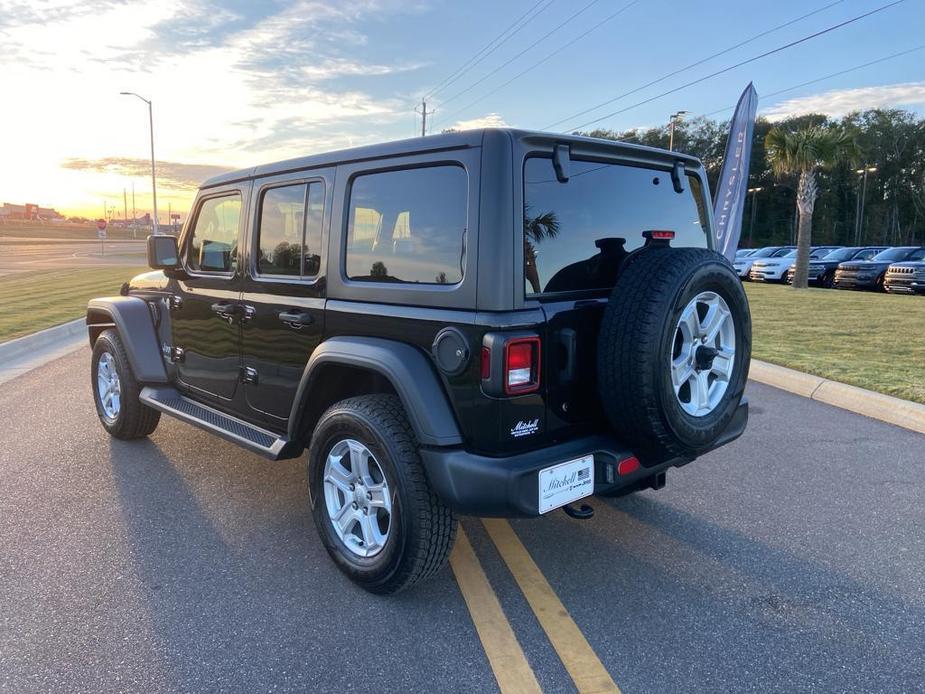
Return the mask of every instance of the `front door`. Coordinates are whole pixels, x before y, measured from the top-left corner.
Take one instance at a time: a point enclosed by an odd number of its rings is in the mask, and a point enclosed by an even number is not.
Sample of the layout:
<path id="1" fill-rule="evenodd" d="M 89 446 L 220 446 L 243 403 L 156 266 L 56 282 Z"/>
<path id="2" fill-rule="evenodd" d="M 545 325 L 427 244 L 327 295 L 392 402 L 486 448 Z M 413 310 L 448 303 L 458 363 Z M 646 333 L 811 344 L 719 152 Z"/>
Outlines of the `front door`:
<path id="1" fill-rule="evenodd" d="M 327 201 L 333 187 L 333 169 L 308 173 L 302 178 L 287 177 L 264 182 L 252 195 L 253 224 L 248 246 L 250 251 L 242 298 L 246 319 L 243 324 L 242 343 L 245 397 L 252 414 L 272 425 L 282 426 L 288 418 L 303 371 L 311 354 L 321 341 L 323 330 L 325 292 L 323 230 L 328 226 Z"/>
<path id="2" fill-rule="evenodd" d="M 195 392 L 230 401 L 240 380 L 241 276 L 239 269 L 239 246 L 244 218 L 245 190 L 231 188 L 200 198 L 197 202 L 191 225 L 183 240 L 183 263 L 188 277 L 178 281 L 178 292 L 171 302 L 171 319 L 174 354 L 180 384 Z"/>

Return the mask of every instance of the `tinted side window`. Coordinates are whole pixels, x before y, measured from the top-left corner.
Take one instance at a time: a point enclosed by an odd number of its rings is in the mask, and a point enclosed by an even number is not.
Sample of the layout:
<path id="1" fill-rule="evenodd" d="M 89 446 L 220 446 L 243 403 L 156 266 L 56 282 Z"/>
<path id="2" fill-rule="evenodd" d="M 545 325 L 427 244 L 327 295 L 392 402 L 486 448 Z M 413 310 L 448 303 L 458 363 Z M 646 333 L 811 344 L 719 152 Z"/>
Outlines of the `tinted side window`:
<path id="1" fill-rule="evenodd" d="M 263 194 L 260 207 L 259 240 L 257 267 L 259 273 L 267 274 L 301 276 L 301 266 L 306 184 L 270 188 Z"/>
<path id="2" fill-rule="evenodd" d="M 296 277 L 310 277 L 318 274 L 321 266 L 322 229 L 324 202 L 324 186 L 320 181 L 307 184 L 300 184 L 270 188 L 263 193 L 260 204 L 260 215 L 257 246 L 257 272 L 263 275 L 282 275 Z M 308 211 L 306 219 L 306 204 Z"/>
<path id="3" fill-rule="evenodd" d="M 432 284 L 454 284 L 462 281 L 467 219 L 468 176 L 461 166 L 447 165 L 359 175 L 352 184 L 347 224 L 346 273 L 351 280 Z"/>
<path id="4" fill-rule="evenodd" d="M 673 230 L 676 236 L 671 246 L 707 247 L 708 222 L 700 179 L 689 175 L 684 193 L 675 193 L 669 171 L 572 159 L 569 182 L 559 183 L 550 158 L 533 157 L 526 160 L 524 168 L 525 205 L 524 210 L 524 242 L 525 293 L 532 294 L 606 288 L 613 286 L 622 260 L 632 251 L 644 243 L 643 232 L 647 230 Z"/>
<path id="5" fill-rule="evenodd" d="M 236 268 L 238 235 L 241 210 L 241 199 L 239 194 L 235 193 L 231 195 L 207 199 L 203 202 L 199 210 L 188 249 L 187 263 L 190 270 L 208 272 L 208 271 L 231 272 Z"/>

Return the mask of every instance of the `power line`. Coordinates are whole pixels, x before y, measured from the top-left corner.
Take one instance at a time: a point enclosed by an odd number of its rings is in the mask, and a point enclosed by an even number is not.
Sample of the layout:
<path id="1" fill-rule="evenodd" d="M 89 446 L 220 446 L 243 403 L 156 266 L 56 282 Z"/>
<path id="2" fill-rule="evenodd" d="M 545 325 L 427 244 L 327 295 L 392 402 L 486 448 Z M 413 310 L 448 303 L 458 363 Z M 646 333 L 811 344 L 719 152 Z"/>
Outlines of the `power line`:
<path id="1" fill-rule="evenodd" d="M 925 43 L 916 47 L 886 56 L 845 69 L 817 78 L 810 80 L 773 92 L 759 96 L 762 101 L 778 95 L 849 73 L 877 64 L 921 50 L 925 49 Z M 699 115 L 707 117 L 733 109 L 736 106 L 732 105 Z"/>
<path id="2" fill-rule="evenodd" d="M 449 102 L 468 92 L 505 67 L 520 57 L 563 27 L 568 24 L 601 0 L 592 0 L 579 10 L 571 15 L 562 22 L 514 56 L 492 70 L 474 83 L 441 102 L 441 106 Z"/>
<path id="3" fill-rule="evenodd" d="M 603 26 L 631 7 L 641 0 L 631 0 L 631 1 L 595 25 L 560 47 L 542 59 L 536 62 L 507 81 L 496 87 L 482 96 L 463 107 L 453 112 L 447 119 L 451 120 L 454 116 L 467 110 L 476 104 L 491 96 L 521 77 L 534 69 L 547 62 L 567 48 Z M 839 3 L 845 0 L 838 0 Z"/>
<path id="4" fill-rule="evenodd" d="M 548 8 L 556 0 L 538 0 L 535 4 L 463 64 L 427 93 L 423 98 L 429 98 L 457 80 L 496 50 L 505 42 L 521 30 L 531 21 Z M 528 18 L 540 5 L 544 6 Z"/>
<path id="5" fill-rule="evenodd" d="M 836 30 L 894 6 L 900 4 L 906 0 L 896 0 L 870 11 L 847 20 L 758 55 L 712 73 L 632 105 L 604 115 L 573 127 L 568 130 L 577 130 L 661 98 L 730 71 L 737 68 L 756 61 Z"/>
<path id="6" fill-rule="evenodd" d="M 593 106 L 561 119 L 542 128 L 547 130 L 567 121 L 572 120 L 604 106 L 622 99 L 684 72 L 750 43 L 758 39 L 824 11 L 845 0 L 836 0 L 824 6 L 769 29 L 754 35 L 743 41 L 690 64 L 661 76 L 645 84 Z"/>

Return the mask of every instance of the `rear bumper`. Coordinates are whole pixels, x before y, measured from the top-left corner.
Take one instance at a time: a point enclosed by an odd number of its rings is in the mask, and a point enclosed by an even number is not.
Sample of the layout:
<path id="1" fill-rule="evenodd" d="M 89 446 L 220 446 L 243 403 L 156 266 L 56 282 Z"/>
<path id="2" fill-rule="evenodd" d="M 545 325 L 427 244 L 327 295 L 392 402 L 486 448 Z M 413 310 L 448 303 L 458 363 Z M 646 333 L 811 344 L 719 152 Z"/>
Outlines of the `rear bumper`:
<path id="1" fill-rule="evenodd" d="M 671 468 L 689 464 L 693 458 L 674 458 L 653 466 L 643 467 L 625 476 L 614 476 L 613 470 L 617 463 L 633 454 L 627 447 L 609 435 L 597 435 L 582 438 L 531 452 L 500 458 L 476 455 L 459 448 L 425 448 L 420 451 L 431 485 L 442 500 L 460 514 L 488 517 L 529 517 L 538 515 L 539 495 L 538 477 L 541 470 L 556 464 L 591 454 L 595 462 L 595 493 L 613 492 L 621 488 L 637 485 L 641 480 Z M 743 433 L 748 419 L 748 403 L 744 397 L 733 419 L 714 449 L 732 441 Z M 608 484 L 608 468 L 614 482 Z"/>

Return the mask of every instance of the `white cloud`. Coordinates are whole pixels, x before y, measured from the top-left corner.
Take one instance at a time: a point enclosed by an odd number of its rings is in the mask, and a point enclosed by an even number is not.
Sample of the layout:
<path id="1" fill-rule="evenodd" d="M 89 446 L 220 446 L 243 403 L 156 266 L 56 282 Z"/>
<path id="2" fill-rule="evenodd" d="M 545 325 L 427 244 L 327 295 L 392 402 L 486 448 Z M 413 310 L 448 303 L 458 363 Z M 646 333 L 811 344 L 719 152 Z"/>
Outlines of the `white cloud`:
<path id="1" fill-rule="evenodd" d="M 876 108 L 887 108 L 925 105 L 925 82 L 906 83 L 849 89 L 833 90 L 819 94 L 791 99 L 776 104 L 762 111 L 762 115 L 772 121 L 794 116 L 812 113 L 822 113 L 837 117 L 853 112 Z"/>
<path id="2" fill-rule="evenodd" d="M 450 129 L 457 130 L 466 130 L 497 127 L 507 127 L 508 125 L 500 114 L 493 112 L 480 117 L 466 120 L 460 120 L 447 127 Z"/>
<path id="3" fill-rule="evenodd" d="M 0 0 L 0 68 L 6 93 L 21 95 L 14 108 L 0 109 L 0 132 L 20 134 L 6 141 L 0 188 L 10 201 L 35 199 L 76 209 L 81 198 L 96 205 L 101 195 L 122 195 L 122 187 L 137 182 L 140 206 L 148 204 L 145 182 L 122 169 L 82 170 L 61 167 L 68 160 L 147 157 L 147 116 L 143 103 L 118 95 L 119 90 L 135 91 L 153 100 L 157 160 L 240 167 L 384 138 L 391 125 L 410 114 L 408 99 L 383 93 L 382 84 L 365 78 L 382 78 L 421 67 L 401 57 L 394 63 L 366 60 L 366 35 L 371 19 L 421 10 L 398 0 L 356 0 L 347 4 L 328 0 L 291 0 L 250 6 L 250 19 L 218 7 L 215 0 L 161 0 L 144 4 L 109 0 Z"/>

